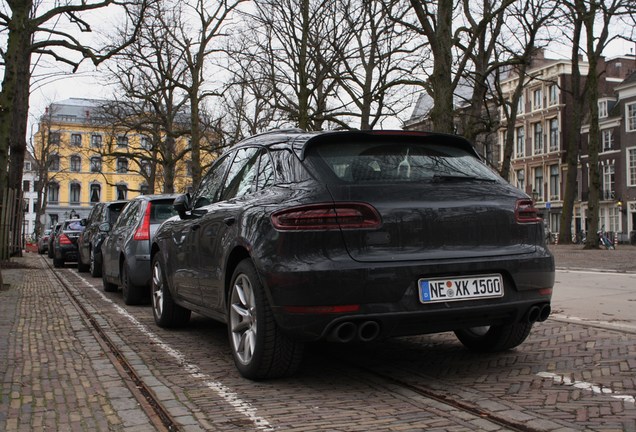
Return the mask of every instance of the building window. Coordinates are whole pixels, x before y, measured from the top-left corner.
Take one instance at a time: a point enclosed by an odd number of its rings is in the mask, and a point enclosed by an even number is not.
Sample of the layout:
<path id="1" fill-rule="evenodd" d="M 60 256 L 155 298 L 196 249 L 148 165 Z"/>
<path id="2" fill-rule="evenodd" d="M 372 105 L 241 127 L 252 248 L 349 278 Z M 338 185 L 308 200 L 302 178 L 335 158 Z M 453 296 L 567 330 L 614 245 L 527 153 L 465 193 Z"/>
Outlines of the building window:
<path id="1" fill-rule="evenodd" d="M 543 132 L 542 125 L 540 122 L 534 124 L 533 127 L 534 132 L 533 135 L 534 154 L 543 154 Z"/>
<path id="2" fill-rule="evenodd" d="M 534 175 L 533 194 L 536 194 L 537 198 L 537 201 L 544 201 L 543 194 L 543 167 L 538 167 L 534 169 Z"/>
<path id="3" fill-rule="evenodd" d="M 559 165 L 550 165 L 550 201 L 558 200 L 560 195 L 559 167 Z"/>
<path id="4" fill-rule="evenodd" d="M 126 200 L 127 198 L 127 194 L 128 190 L 126 185 L 122 184 L 116 186 L 116 194 L 117 200 Z"/>
<path id="5" fill-rule="evenodd" d="M 32 165 L 30 161 L 25 161 L 24 164 L 23 171 L 31 171 L 32 169 Z"/>
<path id="6" fill-rule="evenodd" d="M 602 193 L 602 200 L 613 200 L 615 197 L 615 166 L 613 162 L 608 164 L 603 165 Z"/>
<path id="7" fill-rule="evenodd" d="M 525 129 L 522 125 L 522 127 L 518 127 L 516 131 L 517 138 L 516 143 L 516 156 L 517 158 L 522 157 L 525 155 Z"/>
<path id="8" fill-rule="evenodd" d="M 533 91 L 533 110 L 536 110 L 542 108 L 542 98 L 543 98 L 542 94 L 542 90 L 540 88 L 538 89 Z"/>
<path id="9" fill-rule="evenodd" d="M 30 181 L 26 180 L 24 181 L 23 182 L 23 188 L 22 186 L 23 192 L 29 192 L 30 190 Z"/>
<path id="10" fill-rule="evenodd" d="M 77 155 L 73 155 L 70 159 L 70 171 L 75 172 L 81 172 L 81 157 Z"/>
<path id="11" fill-rule="evenodd" d="M 636 103 L 634 103 L 626 105 L 626 125 L 627 131 L 636 131 Z"/>
<path id="12" fill-rule="evenodd" d="M 59 155 L 55 154 L 53 154 L 48 156 L 48 170 L 51 171 L 59 171 L 60 169 L 60 159 Z"/>
<path id="13" fill-rule="evenodd" d="M 99 203 L 101 199 L 101 186 L 98 184 L 91 184 L 90 187 L 90 204 Z"/>
<path id="14" fill-rule="evenodd" d="M 102 135 L 97 134 L 93 134 L 91 137 L 91 146 L 97 148 L 101 148 L 102 146 Z"/>
<path id="15" fill-rule="evenodd" d="M 56 182 L 51 182 L 53 183 L 49 183 L 48 187 L 47 196 L 47 202 L 50 204 L 58 204 L 59 202 L 59 184 Z"/>
<path id="16" fill-rule="evenodd" d="M 52 144 L 59 144 L 61 140 L 61 136 L 59 132 L 51 132 L 49 136 L 51 145 Z"/>
<path id="17" fill-rule="evenodd" d="M 100 173 L 102 170 L 102 161 L 100 156 L 92 156 L 90 160 L 90 168 L 91 172 L 96 173 Z"/>
<path id="18" fill-rule="evenodd" d="M 80 204 L 81 200 L 81 185 L 78 183 L 71 183 L 70 188 L 70 196 L 69 203 L 72 204 Z"/>
<path id="19" fill-rule="evenodd" d="M 553 84 L 549 86 L 549 104 L 550 106 L 555 105 L 558 103 L 558 86 L 555 84 Z"/>
<path id="20" fill-rule="evenodd" d="M 81 134 L 71 134 L 71 146 L 77 147 L 81 147 L 82 143 L 82 138 Z"/>
<path id="21" fill-rule="evenodd" d="M 628 166 L 628 182 L 629 186 L 636 186 L 636 147 L 627 150 L 628 152 L 627 160 Z"/>
<path id="22" fill-rule="evenodd" d="M 140 164 L 141 173 L 146 177 L 150 177 L 152 173 L 152 167 L 150 161 L 146 160 L 142 160 Z"/>
<path id="23" fill-rule="evenodd" d="M 516 171 L 516 180 L 517 188 L 525 192 L 525 171 L 524 169 L 520 169 Z"/>
<path id="24" fill-rule="evenodd" d="M 599 118 L 606 118 L 608 115 L 608 106 L 607 101 L 599 101 L 598 104 L 598 112 Z"/>
<path id="25" fill-rule="evenodd" d="M 124 174 L 128 172 L 128 160 L 124 158 L 118 158 L 117 161 L 117 173 Z"/>
<path id="26" fill-rule="evenodd" d="M 551 119 L 549 124 L 550 126 L 550 140 L 549 144 L 551 153 L 559 150 L 559 123 L 558 119 Z"/>
<path id="27" fill-rule="evenodd" d="M 142 149 L 147 150 L 151 150 L 152 148 L 152 142 L 150 138 L 146 136 L 142 136 L 140 139 L 140 144 Z"/>
<path id="28" fill-rule="evenodd" d="M 620 212 L 617 207 L 611 206 L 613 207 L 608 208 L 609 224 L 609 231 L 614 232 L 621 232 L 620 219 L 619 214 L 620 216 Z"/>
<path id="29" fill-rule="evenodd" d="M 147 195 L 149 192 L 149 187 L 147 184 L 143 183 L 144 184 L 140 184 L 139 188 L 140 190 L 140 194 L 143 195 Z"/>
<path id="30" fill-rule="evenodd" d="M 606 130 L 602 130 L 601 134 L 602 138 L 602 151 L 609 151 L 613 149 L 614 145 L 614 139 L 613 130 L 611 129 L 604 129 Z"/>
<path id="31" fill-rule="evenodd" d="M 121 135 L 117 136 L 117 147 L 123 148 L 124 147 L 128 147 L 128 137 L 125 135 Z"/>
<path id="32" fill-rule="evenodd" d="M 519 114 L 523 114 L 525 111 L 525 98 L 523 93 L 522 93 L 519 98 L 517 108 L 517 113 Z"/>

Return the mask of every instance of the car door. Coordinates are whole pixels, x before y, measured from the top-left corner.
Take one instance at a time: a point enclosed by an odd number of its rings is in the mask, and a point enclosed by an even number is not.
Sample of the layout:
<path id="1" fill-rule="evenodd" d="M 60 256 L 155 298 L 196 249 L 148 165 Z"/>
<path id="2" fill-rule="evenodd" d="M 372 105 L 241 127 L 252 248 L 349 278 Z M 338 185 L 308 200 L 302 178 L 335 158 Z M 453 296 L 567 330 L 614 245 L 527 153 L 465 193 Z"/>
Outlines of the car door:
<path id="1" fill-rule="evenodd" d="M 124 209 L 118 219 L 109 232 L 102 246 L 103 265 L 104 275 L 111 280 L 119 280 L 119 257 L 124 238 L 125 233 L 129 230 L 131 225 L 135 223 L 137 214 L 141 205 L 140 201 L 136 200 L 130 202 Z"/>
<path id="2" fill-rule="evenodd" d="M 255 180 L 258 168 L 259 147 L 247 147 L 238 149 L 226 177 L 218 200 L 205 208 L 207 212 L 194 227 L 197 232 L 193 239 L 196 243 L 198 262 L 197 274 L 204 306 L 219 313 L 223 313 L 224 271 L 224 266 L 227 255 L 236 243 L 238 225 L 240 214 L 248 196 L 255 191 Z"/>

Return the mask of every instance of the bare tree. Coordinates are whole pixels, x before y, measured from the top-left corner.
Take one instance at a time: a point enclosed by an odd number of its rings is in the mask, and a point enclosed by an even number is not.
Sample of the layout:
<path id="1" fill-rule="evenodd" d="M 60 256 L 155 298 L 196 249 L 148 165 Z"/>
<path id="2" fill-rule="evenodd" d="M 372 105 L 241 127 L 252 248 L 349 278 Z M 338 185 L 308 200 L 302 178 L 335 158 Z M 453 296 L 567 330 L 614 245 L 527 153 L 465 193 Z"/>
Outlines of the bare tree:
<path id="1" fill-rule="evenodd" d="M 4 65 L 4 72 L 0 94 L 0 184 L 8 186 L 20 191 L 24 158 L 27 146 L 26 137 L 29 101 L 32 55 L 37 54 L 44 55 L 69 66 L 75 71 L 83 59 L 88 58 L 96 65 L 108 58 L 131 42 L 136 35 L 136 31 L 146 5 L 146 0 L 125 0 L 121 1 L 109 0 L 94 1 L 86 0 L 51 4 L 27 1 L 3 2 L 4 6 L 0 13 L 0 29 L 7 30 L 7 47 L 0 52 Z M 128 18 L 130 27 L 122 30 L 121 37 L 110 46 L 96 47 L 88 46 L 76 37 L 75 33 L 66 30 L 68 25 L 80 32 L 92 32 L 88 16 L 90 12 L 113 5 L 124 12 Z M 6 245 L 0 245 L 0 259 L 6 258 L 7 250 Z M 2 227 L 7 226 L 3 220 Z M 0 188 L 0 199 L 3 192 Z M 93 14 L 93 19 L 99 18 Z M 11 161 L 9 162 L 9 148 Z"/>
<path id="2" fill-rule="evenodd" d="M 603 53 L 608 44 L 620 35 L 610 33 L 611 25 L 624 17 L 633 17 L 636 12 L 636 5 L 630 0 L 593 1 L 581 0 L 563 0 L 563 4 L 569 11 L 570 26 L 567 30 L 571 36 L 573 72 L 573 91 L 583 97 L 574 97 L 574 126 L 568 147 L 568 168 L 561 225 L 560 240 L 567 242 L 572 238 L 571 227 L 576 186 L 576 176 L 580 147 L 579 143 L 580 131 L 582 114 L 587 110 L 587 115 L 590 126 L 588 145 L 589 185 L 588 208 L 587 212 L 588 232 L 595 234 L 599 228 L 600 177 L 599 170 L 599 120 L 598 105 L 600 76 L 603 72 L 600 67 Z M 599 238 L 595 235 L 587 235 L 585 248 L 599 248 Z M 586 55 L 588 62 L 587 76 L 582 77 L 579 56 L 582 52 Z"/>

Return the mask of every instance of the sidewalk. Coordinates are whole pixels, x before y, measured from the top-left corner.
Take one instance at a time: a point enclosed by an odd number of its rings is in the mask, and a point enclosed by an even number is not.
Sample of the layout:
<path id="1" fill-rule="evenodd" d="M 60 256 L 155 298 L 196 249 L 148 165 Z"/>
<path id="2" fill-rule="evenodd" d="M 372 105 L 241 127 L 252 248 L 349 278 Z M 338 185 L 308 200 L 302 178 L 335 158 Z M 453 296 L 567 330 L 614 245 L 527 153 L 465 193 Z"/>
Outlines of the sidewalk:
<path id="1" fill-rule="evenodd" d="M 155 430 L 151 423 L 99 342 L 90 326 L 51 271 L 37 254 L 25 253 L 24 257 L 13 258 L 11 264 L 2 268 L 4 286 L 0 288 L 0 430 L 9 432 L 41 430 L 54 431 L 140 431 Z"/>
<path id="2" fill-rule="evenodd" d="M 549 248 L 555 257 L 556 268 L 583 269 L 601 271 L 630 272 L 636 272 L 636 246 L 628 245 L 618 245 L 615 250 L 597 249 L 599 250 L 585 250 L 582 245 L 550 245 Z"/>

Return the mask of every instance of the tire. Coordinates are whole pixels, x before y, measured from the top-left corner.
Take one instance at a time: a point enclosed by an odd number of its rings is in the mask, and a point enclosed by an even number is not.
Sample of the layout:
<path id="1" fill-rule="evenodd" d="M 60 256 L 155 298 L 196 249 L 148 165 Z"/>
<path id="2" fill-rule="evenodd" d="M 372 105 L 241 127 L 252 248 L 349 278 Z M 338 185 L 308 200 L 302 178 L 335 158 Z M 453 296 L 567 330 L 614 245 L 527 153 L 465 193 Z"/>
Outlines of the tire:
<path id="1" fill-rule="evenodd" d="M 48 248 L 47 253 L 48 258 L 54 258 L 53 250 L 52 248 Z"/>
<path id="2" fill-rule="evenodd" d="M 529 334 L 532 328 L 532 323 L 519 322 L 514 324 L 506 325 L 477 327 L 466 329 L 456 330 L 455 335 L 464 346 L 472 351 L 479 352 L 496 352 L 508 350 L 516 347 L 525 341 Z"/>
<path id="3" fill-rule="evenodd" d="M 187 324 L 190 319 L 191 311 L 175 303 L 170 292 L 162 265 L 158 254 L 156 254 L 152 262 L 152 277 L 151 288 L 152 292 L 151 299 L 153 314 L 156 324 L 161 327 L 166 328 L 170 328 L 179 327 Z"/>
<path id="4" fill-rule="evenodd" d="M 290 376 L 296 372 L 302 359 L 303 344 L 291 339 L 282 332 L 277 325 L 255 268 L 250 259 L 245 259 L 239 263 L 233 275 L 228 297 L 228 333 L 232 352 L 236 366 L 243 377 L 254 380 Z"/>
<path id="5" fill-rule="evenodd" d="M 53 264 L 55 268 L 59 268 L 64 267 L 65 262 L 63 258 L 59 258 L 55 257 L 53 259 Z"/>
<path id="6" fill-rule="evenodd" d="M 121 265 L 120 274 L 121 283 L 123 300 L 126 305 L 138 305 L 142 303 L 144 295 L 143 288 L 135 285 L 131 284 L 128 270 L 126 261 L 123 261 Z"/>
<path id="7" fill-rule="evenodd" d="M 116 292 L 118 289 L 118 285 L 113 283 L 109 282 L 106 277 L 106 273 L 102 267 L 102 273 L 103 288 L 105 292 Z M 102 261 L 102 266 L 103 266 L 104 265 Z"/>
<path id="8" fill-rule="evenodd" d="M 83 263 L 81 259 L 81 256 L 78 251 L 78 255 L 77 268 L 78 272 L 83 273 L 87 272 L 89 269 L 89 265 Z"/>
<path id="9" fill-rule="evenodd" d="M 102 265 L 101 261 L 97 261 L 96 255 L 95 254 L 92 249 L 93 248 L 89 248 L 89 271 L 92 277 L 100 277 L 102 273 L 101 271 Z"/>

